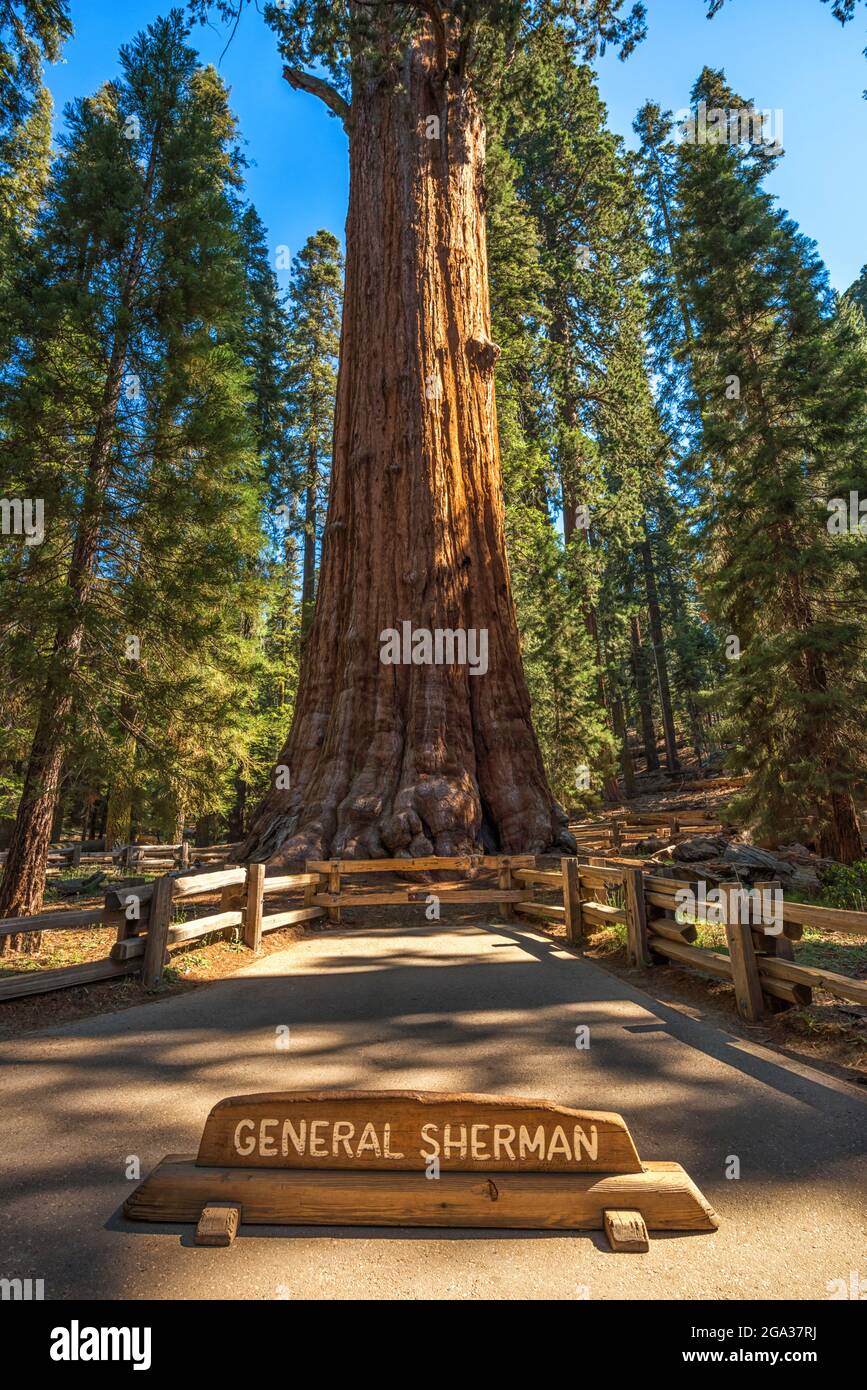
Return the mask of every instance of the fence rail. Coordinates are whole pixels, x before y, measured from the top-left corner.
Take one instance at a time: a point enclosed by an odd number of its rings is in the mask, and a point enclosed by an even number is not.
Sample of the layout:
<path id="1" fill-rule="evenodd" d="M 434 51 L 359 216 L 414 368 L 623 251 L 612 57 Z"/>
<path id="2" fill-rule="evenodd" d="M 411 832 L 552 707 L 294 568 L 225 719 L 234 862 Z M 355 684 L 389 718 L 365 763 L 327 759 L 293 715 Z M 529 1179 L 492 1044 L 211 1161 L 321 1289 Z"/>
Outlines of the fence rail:
<path id="1" fill-rule="evenodd" d="M 773 934 L 737 917 L 725 924 L 728 954 L 695 945 L 698 933 L 695 921 L 685 920 L 678 893 L 696 888 L 695 882 L 647 872 L 641 861 L 585 855 L 561 859 L 559 868 L 541 867 L 533 855 L 469 855 L 438 858 L 349 861 L 309 860 L 304 873 L 266 875 L 264 864 L 193 870 L 182 865 L 151 883 L 108 886 L 102 907 L 42 913 L 35 917 L 0 920 L 0 935 L 105 927 L 114 927 L 117 936 L 107 959 L 50 971 L 34 971 L 0 979 L 0 1001 L 138 972 L 149 989 L 158 986 L 172 951 L 204 937 L 240 929 L 246 947 L 258 951 L 263 935 L 290 925 L 323 919 L 340 924 L 342 910 L 371 906 L 496 905 L 504 919 L 520 916 L 564 926 L 569 943 L 580 946 L 595 929 L 613 925 L 625 926 L 629 964 L 646 967 L 664 959 L 732 984 L 741 1016 L 754 1021 L 770 1009 L 809 1003 L 816 988 L 842 1000 L 867 1006 L 867 982 L 794 961 L 792 943 L 801 937 L 805 926 L 825 932 L 867 935 L 867 914 L 782 901 L 780 931 Z M 375 886 L 351 884 L 358 875 L 432 873 L 458 874 L 447 881 Z M 181 917 L 200 898 L 220 893 L 219 905 L 200 916 Z M 298 902 L 269 913 L 266 900 L 274 894 L 298 894 Z M 496 882 L 478 883 L 479 875 L 496 875 Z M 212 848 L 224 858 L 235 846 Z"/>
<path id="2" fill-rule="evenodd" d="M 569 828 L 576 841 L 579 851 L 619 850 L 649 839 L 657 840 L 663 844 L 676 844 L 697 834 L 715 834 L 724 829 L 723 824 L 715 814 L 699 810 L 667 813 L 651 812 L 642 813 L 632 812 L 616 813 L 608 818 L 571 822 Z"/>
<path id="3" fill-rule="evenodd" d="M 48 874 L 60 872 L 64 868 L 109 865 L 150 870 L 186 867 L 199 864 L 206 865 L 228 859 L 241 843 L 221 846 L 195 847 L 186 840 L 178 844 L 132 844 L 120 846 L 113 850 L 89 848 L 94 842 L 51 845 L 48 856 Z M 0 865 L 5 864 L 8 852 L 4 850 L 0 852 Z"/>

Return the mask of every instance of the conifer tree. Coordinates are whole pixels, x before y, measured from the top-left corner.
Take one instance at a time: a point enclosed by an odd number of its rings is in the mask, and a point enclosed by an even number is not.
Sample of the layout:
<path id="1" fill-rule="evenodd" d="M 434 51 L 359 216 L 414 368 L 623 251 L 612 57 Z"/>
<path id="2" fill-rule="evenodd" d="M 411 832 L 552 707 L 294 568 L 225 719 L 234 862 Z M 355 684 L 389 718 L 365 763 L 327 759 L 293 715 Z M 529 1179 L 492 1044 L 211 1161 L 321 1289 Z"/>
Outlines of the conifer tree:
<path id="1" fill-rule="evenodd" d="M 7 152 L 4 141 L 26 122 L 41 99 L 41 85 L 43 62 L 57 60 L 64 42 L 73 34 L 68 0 L 0 0 L 0 181 L 5 176 Z"/>
<path id="2" fill-rule="evenodd" d="M 188 46 L 182 16 L 176 11 L 121 50 L 121 80 L 68 111 L 68 130 L 37 240 L 33 274 L 40 310 L 3 404 L 9 425 L 1 446 L 4 476 L 25 484 L 25 494 L 44 498 L 50 536 L 37 560 L 6 569 L 3 581 L 26 600 L 19 609 L 21 635 L 41 632 L 51 652 L 42 665 L 35 731 L 0 895 L 0 913 L 19 916 L 38 910 L 63 761 L 75 728 L 77 711 L 93 700 L 95 671 L 110 682 L 109 704 L 125 733 L 136 732 L 123 712 L 142 698 L 134 672 L 151 671 L 148 700 L 154 709 L 170 690 L 178 722 L 177 694 L 193 695 L 200 665 L 193 653 L 219 631 L 227 576 L 249 567 L 258 549 L 259 490 L 252 449 L 247 368 L 233 345 L 242 333 L 245 285 L 232 192 L 238 181 L 234 126 L 222 84 Z M 169 664 L 147 643 L 169 614 L 179 661 Z M 223 705 L 209 693 L 211 719 L 235 694 L 223 675 Z M 195 698 L 184 704 L 195 724 Z M 63 582 L 51 578 L 64 565 Z"/>
<path id="3" fill-rule="evenodd" d="M 750 775 L 741 807 L 763 836 L 814 840 L 822 852 L 848 863 L 862 855 L 853 795 L 864 777 L 863 685 L 864 636 L 852 599 L 864 586 L 863 537 L 831 535 L 827 501 L 847 486 L 865 492 L 863 424 L 867 369 L 862 340 L 834 312 L 826 274 L 812 244 L 773 204 L 761 183 L 771 157 L 762 145 L 739 145 L 721 139 L 704 143 L 684 141 L 679 150 L 679 231 L 685 287 L 694 320 L 693 369 L 704 434 L 693 472 L 700 503 L 701 565 L 708 608 L 721 630 L 733 639 L 731 671 L 724 689 L 735 746 L 735 765 Z M 693 90 L 693 103 L 732 110 L 740 104 L 719 73 L 706 69 Z"/>
<path id="4" fill-rule="evenodd" d="M 303 548 L 301 634 L 303 641 L 313 619 L 319 546 L 327 494 L 333 438 L 333 418 L 341 317 L 343 265 L 339 244 L 333 234 L 322 229 L 308 239 L 293 263 L 289 305 L 289 365 L 287 379 L 289 394 L 291 438 L 295 469 L 302 495 Z"/>

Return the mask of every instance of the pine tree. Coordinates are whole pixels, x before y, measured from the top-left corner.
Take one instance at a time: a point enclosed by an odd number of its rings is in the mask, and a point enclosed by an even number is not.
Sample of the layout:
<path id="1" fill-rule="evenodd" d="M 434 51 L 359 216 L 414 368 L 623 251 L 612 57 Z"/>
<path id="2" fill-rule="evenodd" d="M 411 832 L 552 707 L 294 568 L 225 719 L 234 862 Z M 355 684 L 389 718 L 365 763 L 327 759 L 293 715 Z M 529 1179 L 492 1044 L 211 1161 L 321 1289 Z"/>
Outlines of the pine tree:
<path id="1" fill-rule="evenodd" d="M 617 602 L 616 588 L 605 575 L 641 512 L 636 486 L 641 470 L 635 450 L 645 451 L 633 432 L 623 427 L 632 414 L 626 395 L 644 389 L 643 300 L 640 283 L 644 268 L 640 207 L 620 141 L 606 128 L 606 115 L 589 68 L 577 62 L 564 33 L 553 23 L 541 26 L 513 66 L 503 96 L 506 138 L 517 167 L 516 186 L 538 231 L 546 396 L 557 488 L 551 507 L 561 512 L 572 614 L 583 628 L 583 639 L 574 643 L 573 665 L 601 722 L 593 731 L 580 721 L 574 725 L 593 771 L 593 784 L 617 797 L 610 756 L 611 736 L 620 742 L 623 710 L 615 710 L 615 676 L 607 649 L 613 639 L 599 604 Z M 602 733 L 607 712 L 612 735 Z M 619 629 L 615 643 L 621 648 L 625 633 Z"/>
<path id="2" fill-rule="evenodd" d="M 5 175 L 8 151 L 5 142 L 15 128 L 24 125 L 41 99 L 41 79 L 44 60 L 54 61 L 59 57 L 63 44 L 72 34 L 68 0 L 4 0 L 0 7 L 0 182 Z"/>
<path id="3" fill-rule="evenodd" d="M 309 631 L 314 611 L 319 549 L 330 471 L 342 299 L 343 264 L 339 244 L 333 234 L 322 229 L 308 239 L 293 263 L 289 305 L 289 364 L 287 382 L 289 393 L 291 439 L 296 473 L 301 486 L 303 551 L 301 631 L 302 642 Z"/>
<path id="4" fill-rule="evenodd" d="M 735 765 L 750 774 L 742 808 L 765 837 L 814 839 L 822 852 L 849 863 L 862 855 L 853 797 L 864 776 L 863 696 L 864 638 L 850 595 L 864 590 L 864 537 L 829 535 L 827 500 L 843 488 L 866 489 L 862 440 L 867 364 L 862 341 L 833 311 L 826 273 L 812 245 L 778 209 L 760 184 L 771 159 L 764 147 L 684 141 L 679 150 L 679 233 L 685 284 L 696 331 L 691 357 L 704 434 L 693 472 L 700 503 L 702 574 L 710 615 L 737 644 L 724 692 L 736 745 Z M 694 89 L 693 101 L 725 109 L 739 105 L 721 73 L 705 70 Z"/>
<path id="5" fill-rule="evenodd" d="M 848 289 L 845 293 L 844 298 L 858 307 L 867 320 L 867 264 L 862 269 L 859 277 Z"/>
<path id="6" fill-rule="evenodd" d="M 252 449 L 248 370 L 235 349 L 244 314 L 244 279 L 232 193 L 239 180 L 234 154 L 235 130 L 223 87 L 213 70 L 200 69 L 177 11 L 121 50 L 121 80 L 73 107 L 34 256 L 33 288 L 40 311 L 3 404 L 9 425 L 1 446 L 4 476 L 25 483 L 25 494 L 45 498 L 50 540 L 2 576 L 18 597 L 20 647 L 41 635 L 51 654 L 23 671 L 41 679 L 36 728 L 0 895 L 0 911 L 11 916 L 38 910 L 65 752 L 71 747 L 78 711 L 94 700 L 94 677 L 126 738 L 170 704 L 184 730 L 171 739 L 172 719 L 163 720 L 178 765 L 198 720 L 218 738 L 211 721 L 225 715 L 237 692 L 221 671 L 227 653 L 214 650 L 212 689 L 203 696 L 200 652 L 224 630 L 227 577 L 252 572 L 259 544 L 259 482 Z M 173 661 L 166 661 L 166 624 L 173 636 Z M 203 749 L 203 788 L 213 760 Z M 145 695 L 133 672 L 147 671 Z M 66 564 L 65 580 L 56 582 L 57 564 Z M 142 651 L 128 659 L 129 637 Z"/>

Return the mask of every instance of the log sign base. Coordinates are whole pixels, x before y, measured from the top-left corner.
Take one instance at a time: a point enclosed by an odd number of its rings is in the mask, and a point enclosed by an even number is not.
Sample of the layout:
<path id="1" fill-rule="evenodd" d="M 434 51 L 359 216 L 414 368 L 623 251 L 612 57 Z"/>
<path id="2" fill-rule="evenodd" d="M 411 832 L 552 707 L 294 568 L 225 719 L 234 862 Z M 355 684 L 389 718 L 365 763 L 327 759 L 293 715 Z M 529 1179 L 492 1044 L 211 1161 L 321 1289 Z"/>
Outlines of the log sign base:
<path id="1" fill-rule="evenodd" d="M 671 1162 L 641 1162 L 623 1119 L 618 1114 L 570 1109 L 545 1102 L 481 1095 L 398 1091 L 272 1092 L 225 1099 L 208 1116 L 197 1157 L 168 1155 L 124 1204 L 126 1218 L 149 1222 L 198 1222 L 198 1243 L 230 1245 L 239 1224 L 547 1229 L 604 1229 L 614 1250 L 647 1250 L 647 1230 L 712 1231 L 719 1218 L 679 1164 Z"/>

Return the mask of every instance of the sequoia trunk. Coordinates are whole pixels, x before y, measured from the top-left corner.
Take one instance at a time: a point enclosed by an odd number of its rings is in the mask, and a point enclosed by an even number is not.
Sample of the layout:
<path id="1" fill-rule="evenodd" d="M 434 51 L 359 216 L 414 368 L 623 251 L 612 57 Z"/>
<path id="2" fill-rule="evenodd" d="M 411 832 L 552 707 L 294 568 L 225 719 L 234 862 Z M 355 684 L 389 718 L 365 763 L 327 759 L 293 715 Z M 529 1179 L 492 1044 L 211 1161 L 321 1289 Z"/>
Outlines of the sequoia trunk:
<path id="1" fill-rule="evenodd" d="M 497 347 L 491 342 L 483 201 L 485 129 L 472 93 L 460 77 L 445 72 L 430 34 L 413 43 L 394 79 L 355 78 L 350 126 L 350 198 L 346 243 L 346 279 L 331 488 L 314 619 L 306 647 L 293 729 L 277 764 L 288 766 L 292 786 L 271 791 L 254 818 L 244 857 L 255 859 L 450 854 L 488 849 L 539 851 L 570 843 L 565 817 L 548 787 L 531 720 L 506 558 L 494 386 Z M 424 637 L 415 644 L 417 664 L 385 664 L 384 634 L 408 623 L 432 636 L 439 630 L 487 633 L 487 666 L 427 661 Z"/>

